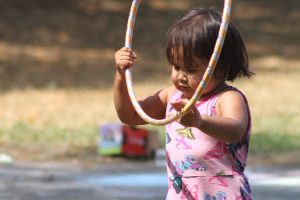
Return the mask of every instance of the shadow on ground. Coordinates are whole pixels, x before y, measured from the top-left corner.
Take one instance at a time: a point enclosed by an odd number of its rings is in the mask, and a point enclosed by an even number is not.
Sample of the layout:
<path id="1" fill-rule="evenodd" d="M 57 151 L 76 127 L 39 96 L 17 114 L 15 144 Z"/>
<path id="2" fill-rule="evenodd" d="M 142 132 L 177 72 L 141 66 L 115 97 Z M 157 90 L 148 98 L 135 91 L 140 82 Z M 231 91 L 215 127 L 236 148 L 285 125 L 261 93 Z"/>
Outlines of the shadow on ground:
<path id="1" fill-rule="evenodd" d="M 91 0 L 46 0 L 42 1 L 36 0 L 2 0 L 0 10 L 0 89 L 7 90 L 18 88 L 106 88 L 111 86 L 114 72 L 113 54 L 115 50 L 123 46 L 130 1 L 112 0 L 95 1 Z M 275 55 L 289 59 L 299 59 L 299 41 L 300 27 L 296 25 L 300 17 L 299 6 L 299 1 L 295 0 L 282 1 L 278 0 L 252 1 L 240 0 L 233 3 L 233 18 L 244 36 L 252 59 Z M 168 75 L 169 71 L 164 54 L 165 34 L 172 21 L 182 14 L 184 10 L 192 7 L 217 5 L 221 10 L 223 1 L 207 0 L 199 2 L 198 0 L 181 1 L 167 1 L 159 0 L 142 2 L 137 20 L 134 38 L 134 47 L 140 56 L 139 66 L 136 70 L 135 81 L 138 82 L 150 80 Z"/>

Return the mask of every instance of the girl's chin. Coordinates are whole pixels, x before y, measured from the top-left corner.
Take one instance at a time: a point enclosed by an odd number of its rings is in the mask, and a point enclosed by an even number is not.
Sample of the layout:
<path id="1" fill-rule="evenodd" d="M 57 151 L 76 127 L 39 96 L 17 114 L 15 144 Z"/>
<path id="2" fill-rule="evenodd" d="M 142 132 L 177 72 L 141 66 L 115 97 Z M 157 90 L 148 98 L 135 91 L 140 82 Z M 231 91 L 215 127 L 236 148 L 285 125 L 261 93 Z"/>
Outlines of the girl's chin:
<path id="1" fill-rule="evenodd" d="M 183 91 L 181 89 L 182 95 L 183 93 L 182 97 L 187 99 L 191 99 L 194 95 L 196 91 L 195 90 Z M 200 97 L 199 99 L 201 99 L 201 97 L 204 97 L 207 93 L 205 90 Z"/>
<path id="2" fill-rule="evenodd" d="M 192 97 L 194 94 L 194 92 L 187 92 L 181 91 L 183 95 L 184 98 L 188 99 L 192 98 Z"/>
<path id="3" fill-rule="evenodd" d="M 178 87 L 177 89 L 182 92 L 183 96 L 183 97 L 188 99 L 192 98 L 196 90 L 188 87 Z"/>

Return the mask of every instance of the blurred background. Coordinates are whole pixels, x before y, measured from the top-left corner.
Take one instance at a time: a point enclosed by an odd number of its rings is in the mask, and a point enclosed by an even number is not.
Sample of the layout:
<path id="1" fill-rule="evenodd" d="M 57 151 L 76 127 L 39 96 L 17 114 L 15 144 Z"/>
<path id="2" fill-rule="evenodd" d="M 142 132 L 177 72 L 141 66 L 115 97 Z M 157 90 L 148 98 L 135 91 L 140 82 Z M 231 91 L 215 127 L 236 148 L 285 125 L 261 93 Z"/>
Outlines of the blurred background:
<path id="1" fill-rule="evenodd" d="M 99 128 L 105 124 L 118 121 L 113 104 L 112 91 L 114 72 L 114 52 L 124 45 L 126 26 L 131 1 L 127 0 L 0 0 L 0 154 L 12 162 L 73 162 L 90 166 L 121 162 L 119 158 L 110 158 L 99 156 Z M 232 83 L 243 91 L 249 99 L 253 120 L 253 127 L 249 157 L 249 166 L 280 166 L 284 168 L 297 167 L 300 163 L 300 97 L 298 93 L 300 89 L 300 38 L 300 2 L 296 0 L 250 0 L 233 1 L 232 19 L 239 29 L 244 39 L 249 53 L 251 69 L 257 74 L 249 79 L 242 79 Z M 169 79 L 170 68 L 165 57 L 166 31 L 175 19 L 188 9 L 201 6 L 215 6 L 221 11 L 223 7 L 223 1 L 211 0 L 152 0 L 142 2 L 137 19 L 133 42 L 133 47 L 139 56 L 134 69 L 133 79 L 136 92 L 139 98 L 152 93 L 170 84 Z M 158 134 L 158 149 L 164 146 L 164 127 L 142 126 Z"/>

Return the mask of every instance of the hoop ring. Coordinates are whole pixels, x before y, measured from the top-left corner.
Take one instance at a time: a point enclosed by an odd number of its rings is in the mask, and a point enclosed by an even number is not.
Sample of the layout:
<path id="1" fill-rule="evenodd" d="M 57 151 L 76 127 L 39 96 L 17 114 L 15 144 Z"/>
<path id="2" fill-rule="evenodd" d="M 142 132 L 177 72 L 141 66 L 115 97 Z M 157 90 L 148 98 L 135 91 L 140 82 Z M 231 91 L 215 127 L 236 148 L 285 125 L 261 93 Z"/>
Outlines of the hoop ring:
<path id="1" fill-rule="evenodd" d="M 210 59 L 209 63 L 201 81 L 198 86 L 194 94 L 181 111 L 179 111 L 175 114 L 167 118 L 163 119 L 154 119 L 149 116 L 143 111 L 136 98 L 134 90 L 132 81 L 131 68 L 127 68 L 125 71 L 125 75 L 127 88 L 130 99 L 134 108 L 141 118 L 148 123 L 154 125 L 165 125 L 170 123 L 178 119 L 184 115 L 188 113 L 188 112 L 195 104 L 202 94 L 212 76 L 220 55 L 223 46 L 227 31 L 229 21 L 230 17 L 231 11 L 232 0 L 224 0 L 224 5 L 222 17 L 222 21 L 220 27 L 217 40 L 215 44 L 214 50 Z M 125 47 L 132 49 L 132 40 L 134 27 L 138 9 L 141 0 L 133 0 L 131 7 L 127 25 L 126 35 L 125 42 Z"/>

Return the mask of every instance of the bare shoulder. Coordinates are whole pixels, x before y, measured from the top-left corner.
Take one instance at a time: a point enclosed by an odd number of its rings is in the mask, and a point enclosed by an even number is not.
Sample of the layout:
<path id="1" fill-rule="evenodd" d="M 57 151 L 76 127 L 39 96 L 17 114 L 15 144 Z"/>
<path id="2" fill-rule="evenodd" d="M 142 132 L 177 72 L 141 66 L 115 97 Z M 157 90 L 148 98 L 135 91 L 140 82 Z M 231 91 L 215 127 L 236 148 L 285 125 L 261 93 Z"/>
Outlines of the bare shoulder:
<path id="1" fill-rule="evenodd" d="M 235 89 L 231 89 L 233 90 L 228 90 L 224 92 L 220 95 L 219 102 L 236 101 L 241 101 L 245 103 L 245 99 L 241 92 Z"/>
<path id="2" fill-rule="evenodd" d="M 144 109 L 149 109 L 150 111 L 153 110 L 153 105 L 155 105 L 155 109 L 156 108 L 159 110 L 164 110 L 168 102 L 170 96 L 173 90 L 174 90 L 172 86 L 167 87 L 160 90 L 154 94 L 147 97 L 144 100 L 140 101 L 139 102 Z"/>
<path id="3" fill-rule="evenodd" d="M 227 115 L 232 116 L 230 115 L 244 117 L 248 116 L 248 106 L 245 98 L 242 94 L 242 93 L 236 90 L 228 90 L 221 94 L 218 100 L 217 105 L 217 114 L 221 115 L 222 116 Z"/>
<path id="4" fill-rule="evenodd" d="M 147 97 L 143 100 L 138 102 L 140 103 L 140 105 L 144 111 L 146 113 L 151 117 L 157 119 L 163 119 L 165 116 L 165 112 L 169 97 L 173 90 L 172 88 L 174 88 L 171 86 L 169 87 L 167 87 L 160 90 L 154 94 Z"/>
<path id="5" fill-rule="evenodd" d="M 167 103 L 172 95 L 176 90 L 176 88 L 172 85 L 173 86 L 169 86 L 159 91 L 159 95 L 163 101 L 163 102 L 167 104 Z"/>

